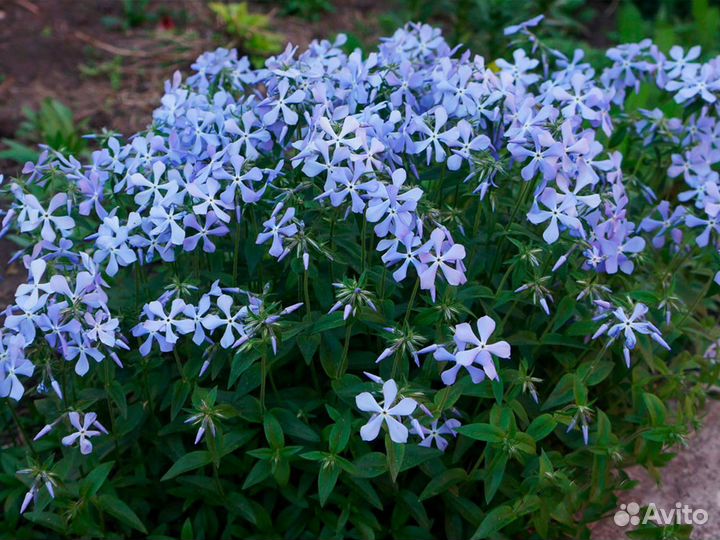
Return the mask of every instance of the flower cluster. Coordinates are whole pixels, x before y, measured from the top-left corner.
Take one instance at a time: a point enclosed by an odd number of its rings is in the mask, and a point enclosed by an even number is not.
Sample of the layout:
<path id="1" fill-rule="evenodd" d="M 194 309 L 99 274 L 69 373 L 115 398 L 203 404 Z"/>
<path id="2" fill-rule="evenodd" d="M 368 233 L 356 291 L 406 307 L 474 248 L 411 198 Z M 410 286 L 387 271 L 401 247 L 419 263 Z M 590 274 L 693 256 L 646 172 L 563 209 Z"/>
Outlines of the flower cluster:
<path id="1" fill-rule="evenodd" d="M 258 376 L 244 386 L 245 394 L 260 386 L 260 397 L 245 408 L 263 416 L 276 478 L 282 485 L 284 440 L 266 406 L 266 380 L 279 365 L 290 375 L 289 351 L 300 351 L 320 392 L 315 366 L 320 363 L 338 396 L 350 384 L 357 409 L 372 416 L 358 431 L 363 441 L 373 441 L 385 428 L 391 441 L 446 449 L 472 415 L 446 404 L 449 394 L 501 392 L 504 367 L 512 368 L 511 388 L 523 388 L 538 403 L 540 379 L 527 372 L 538 348 L 563 344 L 557 330 L 567 323 L 604 321 L 579 332 L 588 349 L 601 334 L 610 337 L 602 352 L 622 338 L 625 363 L 644 334 L 668 351 L 672 344 L 651 321 L 654 309 L 664 309 L 671 323 L 671 274 L 699 247 L 716 256 L 720 238 L 720 125 L 718 121 L 719 59 L 699 63 L 700 49 L 671 49 L 667 57 L 649 40 L 608 50 L 609 66 L 598 72 L 579 49 L 570 56 L 547 47 L 531 30 L 542 21 L 538 18 L 507 29 L 532 45 L 494 63 L 450 47 L 437 29 L 414 23 L 401 28 L 368 55 L 343 50 L 347 38 L 315 42 L 302 54 L 291 46 L 256 70 L 235 51 L 221 48 L 198 57 L 187 79 L 177 73 L 168 83 L 149 129 L 126 140 L 115 134 L 96 136 L 97 148 L 86 162 L 49 148 L 4 187 L 12 202 L 2 221 L 2 233 L 20 235 L 23 247 L 14 257 L 29 273 L 4 313 L 0 335 L 0 397 L 21 400 L 35 376 L 39 395 L 52 388 L 62 404 L 40 437 L 62 423 L 69 431 L 60 442 L 88 455 L 107 433 L 95 414 L 71 401 L 60 372 L 70 362 L 78 378 L 92 378 L 97 364 L 110 361 L 119 366 L 172 353 L 179 365 L 202 358 L 195 386 L 217 356 L 210 378 L 231 364 L 230 387 L 240 376 Z M 660 109 L 623 112 L 628 96 L 648 83 L 695 111 L 686 118 L 668 118 Z M 662 301 L 626 304 L 622 287 L 642 287 L 643 257 L 655 257 L 667 264 Z M 622 170 L 632 149 L 661 143 L 668 156 L 661 181 L 642 174 L 646 151 L 634 159 L 634 172 Z M 199 426 L 195 440 L 216 444 L 218 392 L 185 421 Z M 578 390 L 575 417 L 559 415 L 571 431 L 578 424 L 589 444 L 591 408 Z M 624 155 L 612 139 L 618 121 L 627 123 L 638 140 Z M 190 396 L 188 374 L 182 372 L 171 397 L 172 418 Z M 553 295 L 560 271 L 574 284 L 556 308 Z M 35 474 L 23 511 L 42 485 L 52 490 L 51 477 Z M 517 326 L 539 319 L 544 329 L 528 338 Z M 358 356 L 352 353 L 353 330 L 365 336 Z M 502 419 L 509 446 L 515 427 Z M 356 372 L 375 368 L 367 383 Z M 210 446 L 216 474 L 219 449 Z M 342 326 L 344 341 L 331 332 Z M 379 402 L 368 389 L 382 392 Z"/>

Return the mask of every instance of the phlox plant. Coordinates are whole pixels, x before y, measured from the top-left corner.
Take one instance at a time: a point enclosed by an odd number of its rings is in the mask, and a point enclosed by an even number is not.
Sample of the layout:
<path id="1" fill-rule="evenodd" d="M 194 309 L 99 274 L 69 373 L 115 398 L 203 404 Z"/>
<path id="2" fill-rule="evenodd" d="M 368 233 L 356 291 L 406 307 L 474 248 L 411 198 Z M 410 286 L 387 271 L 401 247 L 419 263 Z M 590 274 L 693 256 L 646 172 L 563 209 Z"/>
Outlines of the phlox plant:
<path id="1" fill-rule="evenodd" d="M 178 73 L 169 82 L 147 130 L 127 139 L 111 133 L 94 136 L 95 150 L 86 162 L 49 148 L 2 187 L 9 200 L 2 231 L 21 246 L 13 263 L 28 275 L 3 313 L 0 343 L 0 389 L 4 421 L 0 484 L 3 536 L 38 537 L 269 538 L 554 538 L 587 536 L 588 525 L 617 507 L 617 491 L 627 483 L 626 467 L 639 464 L 656 473 L 699 424 L 703 404 L 717 379 L 715 322 L 720 222 L 719 58 L 705 60 L 698 48 L 661 51 L 649 41 L 610 48 L 603 65 L 589 65 L 579 49 L 568 54 L 549 48 L 541 38 L 541 16 L 507 29 L 509 53 L 493 62 L 447 44 L 437 28 L 408 23 L 368 54 L 343 51 L 344 38 L 313 42 L 304 53 L 291 46 L 256 69 L 235 51 L 220 49 L 200 55 L 186 79 Z"/>

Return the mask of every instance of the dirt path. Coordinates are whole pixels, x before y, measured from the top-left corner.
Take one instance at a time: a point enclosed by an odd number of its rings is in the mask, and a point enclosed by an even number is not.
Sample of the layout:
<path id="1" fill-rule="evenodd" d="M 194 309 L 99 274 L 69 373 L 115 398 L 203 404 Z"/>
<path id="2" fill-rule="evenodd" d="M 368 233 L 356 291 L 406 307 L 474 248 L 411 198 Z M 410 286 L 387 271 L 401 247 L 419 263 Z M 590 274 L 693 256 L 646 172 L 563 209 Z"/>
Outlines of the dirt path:
<path id="1" fill-rule="evenodd" d="M 698 540 L 716 540 L 720 538 L 720 402 L 710 402 L 702 430 L 690 438 L 688 447 L 680 451 L 678 456 L 662 471 L 663 480 L 660 486 L 642 469 L 638 468 L 630 470 L 631 477 L 640 482 L 633 490 L 620 494 L 620 502 L 627 505 L 634 501 L 642 507 L 654 503 L 658 509 L 672 510 L 678 502 L 696 509 L 703 509 L 709 514 L 707 523 L 695 526 L 691 538 Z M 618 527 L 611 517 L 593 527 L 592 539 L 597 540 L 613 540 L 625 537 L 625 532 L 633 527 Z"/>

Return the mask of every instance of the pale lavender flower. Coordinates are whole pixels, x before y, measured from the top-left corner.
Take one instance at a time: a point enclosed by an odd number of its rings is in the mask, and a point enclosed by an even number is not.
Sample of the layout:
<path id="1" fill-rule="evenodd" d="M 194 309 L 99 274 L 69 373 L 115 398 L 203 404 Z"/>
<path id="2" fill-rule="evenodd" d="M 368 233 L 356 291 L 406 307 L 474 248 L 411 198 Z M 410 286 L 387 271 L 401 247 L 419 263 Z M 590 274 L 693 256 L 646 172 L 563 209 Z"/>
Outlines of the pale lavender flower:
<path id="1" fill-rule="evenodd" d="M 419 274 L 421 289 L 430 291 L 433 301 L 435 300 L 436 290 L 435 284 L 438 271 L 440 271 L 450 285 L 457 286 L 467 282 L 462 262 L 466 255 L 464 245 L 454 243 L 445 229 L 437 228 L 431 234 L 430 240 L 420 249 L 419 259 L 427 267 Z"/>
<path id="2" fill-rule="evenodd" d="M 498 375 L 492 357 L 496 356 L 503 359 L 509 358 L 511 352 L 510 345 L 505 341 L 489 343 L 490 338 L 495 330 L 496 324 L 494 320 L 488 316 L 483 316 L 476 322 L 477 336 L 469 323 L 461 323 L 455 327 L 454 338 L 457 349 L 453 356 L 442 352 L 440 348 L 435 354 L 435 358 L 439 361 L 453 361 L 457 364 L 442 374 L 444 384 L 453 384 L 460 369 L 464 367 L 470 374 L 473 382 L 477 383 L 483 381 L 485 375 L 492 380 L 497 379 Z M 474 364 L 480 365 L 481 370 L 477 368 Z"/>
<path id="3" fill-rule="evenodd" d="M 206 214 L 205 224 L 201 224 L 194 214 L 189 214 L 184 217 L 183 223 L 185 227 L 198 231 L 197 233 L 186 237 L 183 242 L 183 249 L 186 251 L 193 251 L 201 239 L 203 243 L 203 251 L 210 253 L 214 253 L 216 249 L 215 244 L 211 241 L 209 237 L 214 236 L 221 237 L 227 235 L 229 231 L 228 227 L 219 221 L 214 212 L 211 211 Z"/>
<path id="4" fill-rule="evenodd" d="M 457 419 L 449 419 L 440 426 L 438 426 L 438 420 L 433 420 L 429 428 L 417 423 L 410 432 L 417 435 L 422 439 L 419 445 L 430 448 L 433 443 L 443 452 L 447 449 L 448 443 L 444 436 L 458 437 L 456 429 L 462 425 Z"/>
<path id="5" fill-rule="evenodd" d="M 377 438 L 383 423 L 386 424 L 392 441 L 403 444 L 407 442 L 408 430 L 399 419 L 405 416 L 410 416 L 417 407 L 417 402 L 410 398 L 404 398 L 395 404 L 398 393 L 397 385 L 394 380 L 390 379 L 383 384 L 383 401 L 381 406 L 369 392 L 364 392 L 356 396 L 356 405 L 361 411 L 373 413 L 372 417 L 360 430 L 362 440 L 371 441 Z"/>
<path id="6" fill-rule="evenodd" d="M 298 231 L 298 227 L 293 221 L 295 214 L 295 208 L 291 207 L 286 210 L 282 217 L 278 221 L 277 217 L 283 208 L 283 203 L 278 203 L 274 209 L 269 219 L 262 223 L 265 230 L 258 234 L 256 244 L 260 245 L 272 239 L 271 246 L 269 252 L 273 257 L 279 257 L 284 253 L 283 240 L 289 237 L 296 235 Z"/>
<path id="7" fill-rule="evenodd" d="M 85 455 L 92 453 L 93 446 L 90 439 L 107 432 L 97 420 L 97 415 L 93 412 L 86 413 L 82 419 L 80 413 L 74 411 L 67 414 L 72 426 L 76 429 L 76 432 L 62 438 L 62 444 L 65 446 L 73 446 L 77 441 L 82 454 Z"/>
<path id="8" fill-rule="evenodd" d="M 532 209 L 527 215 L 528 220 L 534 224 L 539 224 L 549 220 L 549 223 L 543 234 L 544 240 L 549 244 L 555 243 L 559 236 L 559 229 L 558 222 L 569 229 L 582 233 L 582 227 L 581 223 L 577 217 L 576 202 L 573 197 L 566 197 L 560 198 L 557 193 L 553 188 L 546 188 L 538 199 L 548 210 L 543 210 L 535 203 Z"/>

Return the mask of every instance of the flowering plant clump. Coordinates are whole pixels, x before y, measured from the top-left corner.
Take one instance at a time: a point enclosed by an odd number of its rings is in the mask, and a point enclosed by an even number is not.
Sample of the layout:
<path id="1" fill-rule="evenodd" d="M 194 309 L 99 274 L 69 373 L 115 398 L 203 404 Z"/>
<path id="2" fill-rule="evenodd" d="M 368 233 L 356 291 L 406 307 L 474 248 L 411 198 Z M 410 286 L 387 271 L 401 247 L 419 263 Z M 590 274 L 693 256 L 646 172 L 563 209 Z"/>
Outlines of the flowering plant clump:
<path id="1" fill-rule="evenodd" d="M 717 380 L 715 305 L 720 224 L 719 58 L 702 63 L 699 49 L 662 51 L 649 41 L 610 48 L 604 65 L 590 66 L 579 49 L 567 54 L 550 48 L 537 35 L 540 17 L 506 30 L 516 41 L 510 59 L 489 60 L 447 45 L 437 28 L 409 23 L 369 54 L 343 52 L 344 40 L 314 42 L 301 54 L 292 46 L 257 69 L 225 48 L 201 55 L 187 78 L 173 76 L 147 130 L 127 140 L 109 132 L 95 137 L 97 149 L 86 163 L 50 148 L 2 186 L 10 200 L 2 231 L 21 246 L 14 259 L 28 274 L 1 318 L 0 387 L 5 425 L 0 492 L 5 510 L 3 534 L 47 535 L 209 538 L 454 538 L 583 536 L 587 525 L 615 507 L 627 465 L 662 466 L 695 425 L 708 388 Z"/>

